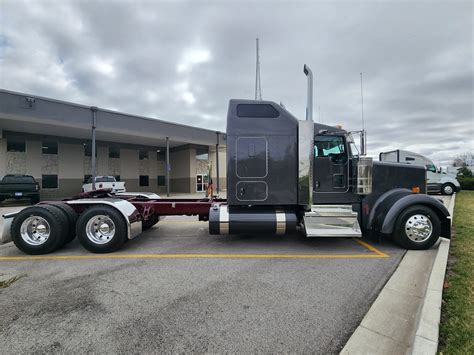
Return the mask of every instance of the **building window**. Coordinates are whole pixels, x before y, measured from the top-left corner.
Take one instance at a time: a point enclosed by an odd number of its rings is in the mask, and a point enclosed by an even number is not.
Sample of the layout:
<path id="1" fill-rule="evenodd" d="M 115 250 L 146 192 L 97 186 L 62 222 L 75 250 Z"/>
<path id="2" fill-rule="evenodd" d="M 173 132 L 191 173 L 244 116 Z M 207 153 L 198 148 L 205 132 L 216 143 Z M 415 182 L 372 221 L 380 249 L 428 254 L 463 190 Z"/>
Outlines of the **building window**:
<path id="1" fill-rule="evenodd" d="M 85 143 L 83 144 L 84 148 L 84 155 L 87 157 L 92 157 L 92 144 L 90 143 Z M 97 148 L 96 146 L 95 156 L 97 157 Z"/>
<path id="2" fill-rule="evenodd" d="M 196 159 L 199 160 L 209 160 L 208 148 L 196 148 Z"/>
<path id="3" fill-rule="evenodd" d="M 7 137 L 7 152 L 25 152 L 26 150 L 25 138 L 10 137 Z"/>
<path id="4" fill-rule="evenodd" d="M 139 150 L 139 160 L 144 160 L 148 159 L 148 151 L 146 150 Z"/>
<path id="5" fill-rule="evenodd" d="M 160 176 L 162 175 L 158 176 L 157 177 L 157 182 L 158 186 L 165 186 L 166 184 L 165 176 Z"/>
<path id="6" fill-rule="evenodd" d="M 58 176 L 56 175 L 42 175 L 42 188 L 45 189 L 54 189 L 58 188 Z"/>
<path id="7" fill-rule="evenodd" d="M 109 147 L 109 158 L 120 158 L 120 148 L 116 147 Z"/>
<path id="8" fill-rule="evenodd" d="M 43 141 L 42 144 L 42 154 L 52 154 L 57 155 L 58 153 L 58 142 L 50 141 Z"/>
<path id="9" fill-rule="evenodd" d="M 149 176 L 145 175 L 140 175 L 139 178 L 139 186 L 149 186 Z"/>

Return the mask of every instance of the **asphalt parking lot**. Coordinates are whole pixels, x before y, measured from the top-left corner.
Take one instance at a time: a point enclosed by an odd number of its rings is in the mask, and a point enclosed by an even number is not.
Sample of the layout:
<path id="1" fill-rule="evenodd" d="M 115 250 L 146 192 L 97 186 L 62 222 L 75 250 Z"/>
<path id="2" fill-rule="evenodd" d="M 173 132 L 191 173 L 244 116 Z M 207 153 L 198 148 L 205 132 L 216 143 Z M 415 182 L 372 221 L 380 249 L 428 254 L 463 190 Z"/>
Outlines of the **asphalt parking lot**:
<path id="1" fill-rule="evenodd" d="M 24 276 L 7 288 L 0 290 L 0 352 L 289 352 L 335 353 L 342 348 L 367 311 L 380 290 L 396 268 L 405 251 L 388 242 L 361 241 L 354 239 L 307 239 L 298 235 L 287 235 L 283 237 L 254 235 L 242 236 L 209 236 L 206 222 L 199 222 L 195 217 L 167 217 L 153 228 L 125 245 L 119 252 L 105 255 L 90 254 L 75 241 L 63 249 L 50 255 L 35 257 L 24 255 L 11 243 L 0 246 L 0 274 Z"/>

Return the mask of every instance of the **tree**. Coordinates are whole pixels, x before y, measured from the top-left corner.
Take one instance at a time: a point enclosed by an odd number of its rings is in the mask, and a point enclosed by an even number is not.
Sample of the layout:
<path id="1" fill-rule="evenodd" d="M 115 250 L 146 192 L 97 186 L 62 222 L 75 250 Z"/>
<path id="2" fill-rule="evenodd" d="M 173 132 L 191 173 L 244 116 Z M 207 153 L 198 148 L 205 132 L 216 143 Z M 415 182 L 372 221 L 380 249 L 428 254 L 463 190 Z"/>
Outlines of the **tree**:
<path id="1" fill-rule="evenodd" d="M 457 178 L 464 177 L 472 178 L 473 177 L 473 173 L 468 167 L 466 163 L 464 163 L 464 165 L 458 170 L 457 174 Z"/>
<path id="2" fill-rule="evenodd" d="M 474 157 L 474 154 L 471 152 L 467 152 L 465 153 L 459 154 L 453 161 L 452 167 L 462 167 L 472 165 Z"/>

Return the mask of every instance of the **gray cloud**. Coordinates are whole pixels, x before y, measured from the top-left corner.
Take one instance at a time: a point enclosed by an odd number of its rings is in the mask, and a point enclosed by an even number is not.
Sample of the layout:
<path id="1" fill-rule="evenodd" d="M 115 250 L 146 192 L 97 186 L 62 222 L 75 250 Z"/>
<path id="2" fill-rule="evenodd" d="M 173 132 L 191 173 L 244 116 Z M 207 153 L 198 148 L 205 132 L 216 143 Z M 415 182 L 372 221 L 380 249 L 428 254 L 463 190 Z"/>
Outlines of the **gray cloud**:
<path id="1" fill-rule="evenodd" d="M 469 1 L 423 2 L 327 2 L 185 1 L 169 2 L 147 1 L 29 1 L 5 0 L 0 3 L 0 88 L 9 89 L 224 131 L 227 103 L 230 98 L 253 98 L 255 60 L 255 36 L 261 39 L 261 74 L 264 99 L 281 102 L 297 116 L 303 118 L 305 103 L 305 79 L 302 73 L 302 63 L 310 64 L 315 75 L 315 118 L 319 119 L 319 105 L 324 123 L 341 124 L 348 129 L 360 129 L 360 72 L 364 72 L 364 100 L 369 152 L 375 156 L 379 151 L 400 148 L 415 150 L 445 164 L 457 154 L 474 149 L 473 94 L 473 3 Z"/>

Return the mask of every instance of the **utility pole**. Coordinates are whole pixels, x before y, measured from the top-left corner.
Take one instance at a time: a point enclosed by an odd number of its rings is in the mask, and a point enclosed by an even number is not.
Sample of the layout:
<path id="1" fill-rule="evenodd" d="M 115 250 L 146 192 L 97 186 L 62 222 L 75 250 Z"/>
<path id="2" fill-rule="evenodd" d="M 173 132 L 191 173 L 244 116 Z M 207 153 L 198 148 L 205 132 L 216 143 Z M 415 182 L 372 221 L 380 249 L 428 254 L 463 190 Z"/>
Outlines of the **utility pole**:
<path id="1" fill-rule="evenodd" d="M 262 101 L 261 79 L 260 76 L 260 66 L 259 47 L 259 38 L 256 38 L 256 69 L 255 88 L 255 100 L 258 100 Z"/>

